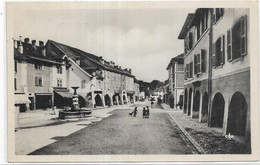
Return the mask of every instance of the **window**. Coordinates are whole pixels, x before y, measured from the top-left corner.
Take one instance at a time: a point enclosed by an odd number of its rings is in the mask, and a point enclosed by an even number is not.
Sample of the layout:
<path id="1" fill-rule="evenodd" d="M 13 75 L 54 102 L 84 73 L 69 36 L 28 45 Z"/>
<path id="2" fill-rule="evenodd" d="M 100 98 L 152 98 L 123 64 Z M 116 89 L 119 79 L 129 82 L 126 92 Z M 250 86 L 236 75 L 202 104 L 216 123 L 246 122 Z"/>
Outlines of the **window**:
<path id="1" fill-rule="evenodd" d="M 15 66 L 14 64 L 15 68 L 14 67 L 15 70 L 15 74 L 17 71 L 17 61 L 15 61 Z"/>
<path id="2" fill-rule="evenodd" d="M 186 64 L 186 68 L 185 73 L 186 73 L 185 76 L 186 79 L 189 79 L 193 77 L 193 62 L 190 62 L 192 63 Z"/>
<path id="3" fill-rule="evenodd" d="M 202 73 L 206 72 L 206 50 L 202 49 L 201 50 L 201 72 L 204 72 Z"/>
<path id="4" fill-rule="evenodd" d="M 62 80 L 61 79 L 57 79 L 57 87 L 62 87 Z"/>
<path id="5" fill-rule="evenodd" d="M 224 64 L 225 58 L 224 59 L 225 55 L 224 46 L 225 44 L 224 43 L 225 39 L 223 34 L 221 37 L 217 39 L 217 40 L 213 45 L 213 67 L 217 67 Z"/>
<path id="6" fill-rule="evenodd" d="M 201 55 L 199 54 L 195 54 L 194 57 L 194 74 L 197 74 L 201 72 Z"/>
<path id="7" fill-rule="evenodd" d="M 40 64 L 35 64 L 34 67 L 35 69 L 42 70 L 42 65 Z"/>
<path id="8" fill-rule="evenodd" d="M 85 87 L 85 82 L 87 81 L 83 80 L 81 82 L 81 89 L 84 89 Z"/>
<path id="9" fill-rule="evenodd" d="M 43 86 L 42 80 L 42 76 L 36 75 L 35 78 L 35 86 Z"/>
<path id="10" fill-rule="evenodd" d="M 227 55 L 228 61 L 231 61 L 240 57 L 247 55 L 247 16 L 243 16 L 238 19 L 238 20 L 232 28 L 233 29 L 228 30 L 227 33 Z"/>
<path id="11" fill-rule="evenodd" d="M 14 86 L 15 92 L 17 89 L 17 80 L 18 79 L 14 78 Z"/>
<path id="12" fill-rule="evenodd" d="M 62 74 L 62 66 L 57 66 L 57 72 L 58 74 Z"/>
<path id="13" fill-rule="evenodd" d="M 197 28 L 197 40 L 199 40 L 200 36 L 200 23 L 199 23 L 196 28 Z"/>
<path id="14" fill-rule="evenodd" d="M 222 8 L 215 8 L 213 11 L 213 22 L 214 24 L 222 17 L 224 13 L 224 9 Z"/>

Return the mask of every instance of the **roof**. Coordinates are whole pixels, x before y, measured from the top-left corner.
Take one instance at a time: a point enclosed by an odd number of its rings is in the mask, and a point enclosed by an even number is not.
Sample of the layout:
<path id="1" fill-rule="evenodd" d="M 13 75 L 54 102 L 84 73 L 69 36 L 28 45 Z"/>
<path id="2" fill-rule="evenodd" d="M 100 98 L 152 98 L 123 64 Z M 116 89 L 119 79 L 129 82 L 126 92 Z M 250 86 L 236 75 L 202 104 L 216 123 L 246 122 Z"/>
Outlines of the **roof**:
<path id="1" fill-rule="evenodd" d="M 178 64 L 183 64 L 184 62 L 184 54 L 183 53 L 179 55 L 171 59 L 171 60 L 166 69 L 167 70 L 172 66 L 174 62 L 178 62 Z"/>
<path id="2" fill-rule="evenodd" d="M 67 45 L 61 43 L 55 42 L 57 41 L 48 40 L 48 45 L 47 49 L 48 55 L 51 55 L 56 57 L 57 58 L 63 58 L 64 55 L 68 56 L 68 57 L 74 61 L 75 61 L 78 59 L 80 59 L 80 67 L 86 71 L 93 71 L 99 68 L 103 68 L 103 69 L 122 74 L 132 77 L 134 77 L 132 74 L 124 70 L 117 68 L 108 64 L 110 63 L 102 59 L 103 58 L 95 55 Z M 101 58 L 103 61 L 105 62 L 101 62 Z M 55 48 L 52 47 L 54 46 Z M 48 49 L 53 49 L 51 50 Z M 60 56 L 58 57 L 55 56 Z"/>
<path id="3" fill-rule="evenodd" d="M 198 8 L 195 12 L 194 16 L 191 21 L 189 27 L 193 26 L 194 25 L 198 24 L 200 19 L 203 18 L 205 12 L 206 12 L 210 9 L 206 8 Z"/>
<path id="4" fill-rule="evenodd" d="M 50 63 L 55 64 L 63 64 L 50 58 L 46 55 L 46 56 L 42 54 L 42 50 L 46 48 L 44 47 L 34 46 L 30 43 L 21 42 L 23 47 L 23 54 L 21 54 L 18 50 L 18 48 L 14 48 L 14 58 L 15 60 L 32 61 L 38 61 Z M 21 41 L 17 41 L 15 42 L 19 42 Z"/>
<path id="5" fill-rule="evenodd" d="M 189 13 L 185 21 L 180 33 L 178 37 L 178 39 L 184 39 L 185 38 L 190 26 L 190 24 L 194 16 L 194 14 L 193 13 Z"/>

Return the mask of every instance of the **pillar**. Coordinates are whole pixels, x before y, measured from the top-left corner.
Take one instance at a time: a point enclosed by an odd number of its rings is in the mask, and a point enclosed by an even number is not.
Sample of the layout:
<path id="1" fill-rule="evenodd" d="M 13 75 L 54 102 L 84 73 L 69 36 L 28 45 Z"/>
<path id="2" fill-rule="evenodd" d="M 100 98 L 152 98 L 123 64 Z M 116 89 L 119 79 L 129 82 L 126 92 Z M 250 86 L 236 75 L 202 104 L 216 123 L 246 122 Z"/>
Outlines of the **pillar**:
<path id="1" fill-rule="evenodd" d="M 202 109 L 203 95 L 203 91 L 200 95 L 200 101 L 199 114 L 199 122 L 201 122 L 202 118 Z"/>

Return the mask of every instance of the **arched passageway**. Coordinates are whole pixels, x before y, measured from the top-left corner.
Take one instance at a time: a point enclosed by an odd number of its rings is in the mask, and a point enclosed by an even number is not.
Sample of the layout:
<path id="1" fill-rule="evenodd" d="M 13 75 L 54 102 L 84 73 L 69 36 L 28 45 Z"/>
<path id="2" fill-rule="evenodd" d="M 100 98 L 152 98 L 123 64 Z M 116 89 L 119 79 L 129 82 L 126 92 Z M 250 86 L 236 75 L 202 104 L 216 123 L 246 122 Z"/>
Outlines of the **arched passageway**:
<path id="1" fill-rule="evenodd" d="M 123 104 L 127 104 L 126 96 L 124 94 L 123 97 Z"/>
<path id="2" fill-rule="evenodd" d="M 200 92 L 198 91 L 197 90 L 193 98 L 193 112 L 192 117 L 195 118 L 199 118 L 199 114 L 200 102 Z"/>
<path id="3" fill-rule="evenodd" d="M 245 136 L 246 125 L 247 113 L 247 104 L 245 98 L 243 94 L 239 92 L 236 92 L 232 97 L 229 108 L 228 117 L 227 133 L 229 133 L 235 135 Z"/>
<path id="4" fill-rule="evenodd" d="M 211 127 L 223 127 L 223 123 L 224 113 L 225 102 L 223 97 L 221 93 L 217 93 L 214 97 L 212 105 L 211 123 Z"/>
<path id="5" fill-rule="evenodd" d="M 102 101 L 102 99 L 100 95 L 98 93 L 95 98 L 95 106 L 103 106 Z"/>
<path id="6" fill-rule="evenodd" d="M 117 95 L 113 95 L 112 100 L 113 98 L 113 103 L 114 105 L 118 105 L 117 98 L 116 100 Z"/>
<path id="7" fill-rule="evenodd" d="M 184 98 L 184 113 L 187 113 L 187 102 L 188 100 L 186 99 L 188 98 L 187 94 L 188 96 L 187 89 L 185 89 Z"/>
<path id="8" fill-rule="evenodd" d="M 202 105 L 201 118 L 201 122 L 207 122 L 208 118 L 208 95 L 206 91 L 203 95 L 202 101 Z"/>
<path id="9" fill-rule="evenodd" d="M 81 95 L 77 95 L 80 97 L 78 97 L 79 101 L 79 107 L 81 108 L 82 107 L 86 107 L 86 101 Z"/>
<path id="10" fill-rule="evenodd" d="M 191 113 L 191 102 L 192 94 L 192 90 L 190 87 L 189 93 L 188 106 L 188 110 L 187 115 L 190 115 Z"/>
<path id="11" fill-rule="evenodd" d="M 106 106 L 110 106 L 111 105 L 111 101 L 109 95 L 107 93 L 105 96 L 105 104 Z"/>

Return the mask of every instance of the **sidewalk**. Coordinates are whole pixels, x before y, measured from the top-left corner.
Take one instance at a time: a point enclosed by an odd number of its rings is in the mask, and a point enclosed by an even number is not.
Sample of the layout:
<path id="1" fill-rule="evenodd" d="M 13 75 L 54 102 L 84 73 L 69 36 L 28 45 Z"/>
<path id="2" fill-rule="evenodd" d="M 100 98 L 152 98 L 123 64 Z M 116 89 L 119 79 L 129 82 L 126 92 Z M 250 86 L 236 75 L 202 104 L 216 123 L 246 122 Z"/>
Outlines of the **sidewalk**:
<path id="1" fill-rule="evenodd" d="M 246 149 L 245 145 L 233 139 L 229 140 L 224 137 L 222 133 L 222 129 L 220 128 L 208 127 L 207 123 L 201 123 L 196 119 L 190 117 L 183 113 L 183 110 L 170 109 L 168 105 L 164 104 L 162 104 L 163 107 L 168 114 L 174 121 L 185 135 L 201 154 L 245 154 L 249 153 Z"/>
<path id="2" fill-rule="evenodd" d="M 47 110 L 44 110 L 46 111 L 40 110 L 28 111 L 24 113 L 19 113 L 19 124 L 18 129 L 22 129 L 38 127 L 51 125 L 60 124 L 70 121 L 75 121 L 68 119 L 62 120 L 58 118 L 59 112 L 62 109 L 55 109 L 55 112 L 51 109 Z M 91 108 L 89 109 L 93 111 L 92 112 L 90 116 L 100 118 L 104 118 L 109 116 L 110 115 L 109 112 L 114 111 L 112 110 L 126 108 L 132 105 L 133 104 L 128 104 L 126 105 L 119 105 L 113 106 L 110 108 L 105 107 Z M 80 118 L 76 120 L 78 120 L 83 119 L 81 120 L 85 120 L 88 118 Z"/>
<path id="3" fill-rule="evenodd" d="M 25 155 L 30 153 L 40 148 L 50 144 L 58 140 L 68 136 L 88 126 L 93 122 L 97 122 L 111 115 L 111 111 L 123 109 L 127 108 L 133 104 L 129 104 L 127 105 L 114 106 L 110 108 L 105 108 L 93 109 L 91 116 L 86 118 L 68 119 L 63 120 L 58 118 L 58 112 L 54 116 L 53 110 L 41 111 L 40 110 L 36 111 L 23 113 L 19 116 L 20 120 L 20 124 L 19 128 L 15 134 L 15 153 L 18 155 Z"/>

